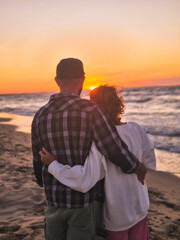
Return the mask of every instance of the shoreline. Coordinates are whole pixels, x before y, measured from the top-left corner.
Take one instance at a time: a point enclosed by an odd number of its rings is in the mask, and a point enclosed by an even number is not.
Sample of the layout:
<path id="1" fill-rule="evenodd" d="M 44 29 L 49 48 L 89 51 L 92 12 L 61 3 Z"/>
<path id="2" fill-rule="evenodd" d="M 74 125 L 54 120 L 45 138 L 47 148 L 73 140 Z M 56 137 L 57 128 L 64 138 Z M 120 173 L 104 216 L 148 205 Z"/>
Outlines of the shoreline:
<path id="1" fill-rule="evenodd" d="M 2 124 L 0 119 L 0 184 L 1 188 L 0 197 L 0 213 L 1 217 L 0 222 L 0 240 L 22 240 L 40 240 L 44 239 L 44 216 L 46 207 L 43 189 L 36 184 L 32 166 L 32 162 L 31 141 L 30 134 L 17 131 L 17 127 L 10 124 Z M 158 171 L 156 172 L 150 172 L 147 176 L 146 182 L 149 188 L 150 203 L 150 207 L 148 215 L 148 219 L 150 235 L 150 239 L 153 240 L 180 239 L 180 200 L 180 179 L 171 173 Z"/>
<path id="2" fill-rule="evenodd" d="M 157 161 L 156 164 L 156 169 L 159 171 L 172 173 L 174 175 L 180 178 L 180 163 L 178 166 L 176 162 L 176 166 L 172 165 L 172 160 L 175 164 L 177 158 L 180 158 L 180 153 L 171 152 L 165 151 L 167 150 L 157 149 L 155 147 L 155 153 Z M 7 125 L 15 126 L 16 127 L 16 131 L 29 134 L 31 133 L 31 125 L 33 118 L 32 116 L 23 116 L 14 114 L 4 113 L 0 113 L 0 124 Z M 168 164 L 164 164 L 164 159 L 166 159 L 166 163 Z M 179 172 L 176 171 L 179 170 Z"/>
<path id="3" fill-rule="evenodd" d="M 31 116 L 25 116 L 14 114 L 4 113 L 0 112 L 0 124 L 6 124 L 4 125 L 8 124 L 16 127 L 17 131 L 19 131 L 25 133 L 30 133 L 31 131 L 31 123 L 33 119 L 33 117 Z"/>

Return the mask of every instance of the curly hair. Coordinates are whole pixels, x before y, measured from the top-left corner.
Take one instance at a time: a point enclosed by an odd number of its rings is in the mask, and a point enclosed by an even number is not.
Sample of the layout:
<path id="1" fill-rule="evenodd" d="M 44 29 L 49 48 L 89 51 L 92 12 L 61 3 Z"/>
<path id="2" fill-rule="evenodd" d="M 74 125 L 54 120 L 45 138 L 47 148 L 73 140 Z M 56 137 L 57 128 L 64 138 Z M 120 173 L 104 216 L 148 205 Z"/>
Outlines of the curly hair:
<path id="1" fill-rule="evenodd" d="M 124 113 L 125 106 L 123 101 L 123 97 L 118 95 L 122 90 L 121 91 L 117 91 L 117 88 L 113 86 L 103 85 L 100 86 L 94 89 L 90 92 L 90 99 L 94 101 L 102 108 L 106 111 L 113 122 L 115 124 L 119 124 L 121 120 L 122 119 L 118 116 L 121 115 Z"/>

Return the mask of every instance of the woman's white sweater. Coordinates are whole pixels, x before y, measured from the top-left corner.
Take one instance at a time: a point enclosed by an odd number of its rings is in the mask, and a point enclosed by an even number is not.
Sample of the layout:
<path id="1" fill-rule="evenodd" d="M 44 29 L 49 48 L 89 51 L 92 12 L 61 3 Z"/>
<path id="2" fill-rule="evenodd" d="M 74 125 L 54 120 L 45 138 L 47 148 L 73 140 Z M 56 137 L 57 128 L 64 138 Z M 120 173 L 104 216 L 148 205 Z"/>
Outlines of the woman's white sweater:
<path id="1" fill-rule="evenodd" d="M 56 161 L 54 161 L 49 165 L 48 170 L 57 180 L 77 191 L 86 192 L 94 186 L 96 182 L 105 177 L 105 186 L 104 220 L 105 228 L 112 231 L 122 231 L 130 228 L 146 217 L 149 206 L 149 198 L 146 184 L 142 185 L 138 179 L 136 174 L 124 174 L 121 169 L 108 160 L 106 160 L 102 154 L 98 151 L 94 143 L 93 143 L 89 154 L 85 162 L 84 166 L 78 165 L 71 167 L 67 165 L 63 165 Z M 149 169 L 156 170 L 156 162 L 153 145 L 146 134 L 143 128 L 135 122 L 129 122 L 126 124 L 117 126 L 118 132 L 121 138 L 127 145 L 130 151 Z"/>

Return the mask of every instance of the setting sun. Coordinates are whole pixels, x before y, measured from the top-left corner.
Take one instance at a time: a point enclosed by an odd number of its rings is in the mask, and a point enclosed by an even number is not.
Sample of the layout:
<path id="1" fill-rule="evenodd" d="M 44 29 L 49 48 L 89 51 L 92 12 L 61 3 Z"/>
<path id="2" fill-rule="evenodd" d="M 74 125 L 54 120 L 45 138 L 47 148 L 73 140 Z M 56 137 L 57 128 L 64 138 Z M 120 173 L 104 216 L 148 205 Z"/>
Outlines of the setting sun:
<path id="1" fill-rule="evenodd" d="M 94 86 L 90 87 L 90 89 L 91 91 L 95 89 L 97 86 Z"/>

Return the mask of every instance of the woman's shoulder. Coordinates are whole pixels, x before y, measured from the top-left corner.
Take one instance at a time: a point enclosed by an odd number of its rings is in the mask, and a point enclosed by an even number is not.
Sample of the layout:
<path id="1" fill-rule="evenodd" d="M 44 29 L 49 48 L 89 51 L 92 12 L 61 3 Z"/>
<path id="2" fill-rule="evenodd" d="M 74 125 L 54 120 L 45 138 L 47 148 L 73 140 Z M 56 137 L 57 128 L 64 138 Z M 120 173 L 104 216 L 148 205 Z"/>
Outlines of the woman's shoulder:
<path id="1" fill-rule="evenodd" d="M 128 123 L 127 121 L 127 124 L 134 127 L 143 129 L 143 127 L 139 124 L 138 123 L 133 121 L 129 121 Z"/>
<path id="2" fill-rule="evenodd" d="M 137 132 L 137 130 L 141 132 L 142 133 L 146 132 L 145 131 L 143 127 L 144 126 L 142 126 L 136 122 L 132 121 L 131 121 L 127 122 L 127 123 L 123 125 L 119 125 L 118 129 L 119 128 L 121 128 L 121 126 L 125 126 L 125 128 L 128 128 L 132 130 L 136 130 Z"/>
<path id="3" fill-rule="evenodd" d="M 142 126 L 136 122 L 131 121 L 130 123 L 129 121 L 129 126 L 130 124 L 132 128 L 137 130 L 140 134 L 142 136 L 148 135 L 146 133 L 145 127 L 144 129 L 144 126 Z"/>
<path id="4" fill-rule="evenodd" d="M 136 128 L 134 127 L 139 128 L 141 128 L 141 126 L 137 123 L 133 121 L 128 121 L 130 122 L 126 122 L 122 124 L 118 125 L 116 125 L 116 128 L 120 129 L 123 128 Z"/>

